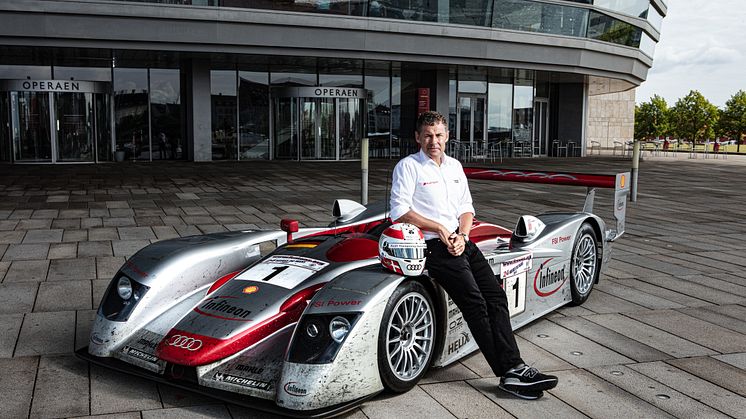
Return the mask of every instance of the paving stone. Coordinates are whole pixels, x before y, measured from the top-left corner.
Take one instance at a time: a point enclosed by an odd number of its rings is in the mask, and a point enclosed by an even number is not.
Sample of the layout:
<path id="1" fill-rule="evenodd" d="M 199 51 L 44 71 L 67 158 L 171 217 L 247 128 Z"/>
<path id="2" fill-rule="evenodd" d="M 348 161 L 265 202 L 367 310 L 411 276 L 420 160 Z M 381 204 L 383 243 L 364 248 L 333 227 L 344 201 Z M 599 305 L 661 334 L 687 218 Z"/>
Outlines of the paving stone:
<path id="1" fill-rule="evenodd" d="M 132 226 L 136 226 L 135 222 L 134 217 L 113 217 L 109 218 L 103 218 L 103 225 L 106 227 L 115 227 Z"/>
<path id="2" fill-rule="evenodd" d="M 403 411 L 409 411 L 410 406 L 417 406 L 417 415 L 424 418 L 431 418 L 435 419 L 446 418 L 454 418 L 456 417 L 419 387 L 414 387 L 413 389 L 396 397 L 377 399 L 367 402 L 360 407 L 363 412 L 369 419 L 388 419 L 394 417 L 400 416 Z"/>
<path id="3" fill-rule="evenodd" d="M 630 338 L 674 357 L 681 357 L 707 355 L 713 355 L 718 353 L 712 350 L 646 324 L 618 314 L 605 314 L 601 315 L 586 316 L 587 319 L 604 327 L 619 333 Z"/>
<path id="4" fill-rule="evenodd" d="M 629 358 L 621 355 L 575 333 L 548 321 L 540 321 L 518 331 L 518 335 L 527 340 L 561 358 L 569 363 L 582 368 L 593 366 L 634 362 Z"/>
<path id="5" fill-rule="evenodd" d="M 208 418 L 230 417 L 229 413 L 227 409 L 224 405 L 208 404 L 210 405 L 182 407 L 166 409 L 143 411 L 142 414 L 142 419 L 181 419 L 186 417 L 195 419 Z"/>
<path id="6" fill-rule="evenodd" d="M 710 302 L 658 286 L 634 279 L 623 279 L 611 281 L 618 284 L 634 288 L 651 295 L 660 297 L 672 302 L 680 304 L 687 307 L 695 307 L 713 305 Z"/>
<path id="7" fill-rule="evenodd" d="M 737 303 L 743 300 L 743 297 L 731 294 L 726 290 L 720 290 L 674 277 L 641 277 L 640 280 L 700 299 L 717 304 L 730 304 Z"/>
<path id="8" fill-rule="evenodd" d="M 150 244 L 150 241 L 146 240 L 132 240 L 130 241 L 113 241 L 112 244 L 113 248 L 114 256 L 121 256 L 129 258 L 142 248 Z"/>
<path id="9" fill-rule="evenodd" d="M 11 264 L 11 262 L 0 262 L 0 282 L 2 282 Z"/>
<path id="10" fill-rule="evenodd" d="M 0 315 L 5 314 L 27 313 L 32 311 L 38 288 L 38 283 L 34 282 L 20 283 L 10 283 L 6 282 L 0 285 Z"/>
<path id="11" fill-rule="evenodd" d="M 152 228 L 158 240 L 163 240 L 175 238 L 179 238 L 179 234 L 176 231 L 172 226 L 153 226 Z"/>
<path id="12" fill-rule="evenodd" d="M 446 367 L 440 368 L 431 368 L 427 373 L 420 381 L 421 384 L 426 384 L 442 382 L 480 378 L 480 376 L 459 362 L 456 362 Z"/>
<path id="13" fill-rule="evenodd" d="M 88 366 L 86 362 L 78 359 L 72 355 L 63 356 L 42 356 L 39 365 L 31 410 L 31 417 L 61 417 L 85 415 L 89 413 L 88 395 L 89 391 Z"/>
<path id="14" fill-rule="evenodd" d="M 680 308 L 685 306 L 678 303 L 655 296 L 634 288 L 625 286 L 612 281 L 605 281 L 597 285 L 596 289 L 641 306 L 652 309 Z"/>
<path id="15" fill-rule="evenodd" d="M 0 231 L 0 244 L 14 244 L 21 243 L 27 231 Z"/>
<path id="16" fill-rule="evenodd" d="M 227 405 L 230 415 L 232 419 L 285 419 L 285 416 L 281 416 L 259 411 L 246 407 L 234 405 Z M 340 418 L 349 419 L 368 419 L 359 408 L 340 416 Z"/>
<path id="17" fill-rule="evenodd" d="M 97 309 L 99 306 L 104 294 L 110 283 L 112 278 L 96 280 L 92 280 L 93 296 L 93 308 Z"/>
<path id="18" fill-rule="evenodd" d="M 81 221 L 81 229 L 87 229 L 98 228 L 103 226 L 103 219 L 99 217 L 92 217 L 90 218 L 82 218 Z"/>
<path id="19" fill-rule="evenodd" d="M 101 415 L 87 416 L 78 416 L 74 419 L 141 419 L 141 415 L 139 411 L 135 412 L 131 412 L 114 414 Z"/>
<path id="20" fill-rule="evenodd" d="M 492 401 L 477 390 L 464 381 L 448 383 L 423 385 L 419 387 L 422 389 L 454 415 L 459 418 L 510 418 L 514 417 L 498 406 Z"/>
<path id="21" fill-rule="evenodd" d="M 150 227 L 122 227 L 118 228 L 120 240 L 147 240 L 156 239 L 155 235 Z"/>
<path id="22" fill-rule="evenodd" d="M 721 361 L 734 366 L 742 370 L 746 370 L 746 351 L 741 353 L 731 354 L 717 355 L 712 357 Z"/>
<path id="23" fill-rule="evenodd" d="M 39 359 L 36 357 L 27 357 L 23 358 L 0 359 L 0 391 L 0 406 L 2 406 L 0 413 L 4 418 L 24 418 L 28 417 L 33 393 Z"/>
<path id="24" fill-rule="evenodd" d="M 47 280 L 51 281 L 72 280 L 96 279 L 95 264 L 95 258 L 77 258 L 75 259 L 62 259 L 52 260 L 50 264 Z"/>
<path id="25" fill-rule="evenodd" d="M 71 353 L 74 345 L 74 334 L 75 312 L 69 311 L 67 312 L 52 312 L 30 313 L 26 314 L 19 337 L 14 356 L 29 356 Z"/>
<path id="26" fill-rule="evenodd" d="M 113 256 L 113 251 L 111 241 L 88 241 L 86 242 L 80 242 L 78 246 L 78 257 L 98 257 Z"/>
<path id="27" fill-rule="evenodd" d="M 223 232 L 227 231 L 227 229 L 221 225 L 198 225 L 199 230 L 204 234 L 209 234 Z"/>
<path id="28" fill-rule="evenodd" d="M 86 209 L 64 209 L 59 211 L 58 218 L 61 219 L 74 219 L 87 218 L 89 215 L 89 211 Z"/>
<path id="29" fill-rule="evenodd" d="M 720 361 L 711 357 L 696 357 L 692 358 L 677 359 L 666 361 L 667 363 L 735 393 L 741 396 L 746 396 L 746 371 Z"/>
<path id="30" fill-rule="evenodd" d="M 658 361 L 658 362 L 635 364 L 628 367 L 632 369 L 709 406 L 721 412 L 734 417 L 744 417 L 743 412 L 746 412 L 746 398 L 738 395 L 668 364 Z"/>
<path id="31" fill-rule="evenodd" d="M 648 310 L 647 308 L 637 304 L 635 304 L 614 296 L 600 291 L 601 290 L 594 290 L 583 304 L 583 308 L 590 310 L 596 313 L 617 313 L 643 311 Z"/>
<path id="32" fill-rule="evenodd" d="M 541 418 L 564 419 L 574 419 L 587 417 L 580 412 L 556 397 L 551 392 L 545 392 L 544 396 L 540 399 L 529 402 L 514 397 L 498 389 L 498 378 L 483 378 L 475 380 L 469 380 L 468 383 L 495 403 L 501 408 L 517 418 L 524 418 L 528 419 Z M 402 416 L 401 412 L 398 416 Z"/>
<path id="33" fill-rule="evenodd" d="M 88 230 L 65 230 L 63 237 L 63 242 L 78 242 L 88 240 Z"/>
<path id="34" fill-rule="evenodd" d="M 586 371 L 579 370 L 557 372 L 560 383 L 555 389 L 551 390 L 552 394 L 586 415 L 599 418 L 648 418 L 652 417 L 661 418 L 668 418 L 673 417 L 665 412 L 637 398 L 629 397 L 628 393 Z"/>
<path id="35" fill-rule="evenodd" d="M 109 211 L 108 209 L 104 208 L 94 208 L 92 206 L 89 212 L 89 217 L 94 218 L 105 218 L 110 216 Z"/>
<path id="36" fill-rule="evenodd" d="M 100 367 L 95 365 L 91 365 L 90 380 L 91 393 L 90 398 L 91 414 L 96 415 L 143 410 L 159 409 L 162 407 L 155 383 L 141 378 L 128 375 Z"/>
<path id="37" fill-rule="evenodd" d="M 50 247 L 48 255 L 48 259 L 56 259 L 75 258 L 77 254 L 78 244 L 76 243 L 52 243 Z"/>
<path id="38" fill-rule="evenodd" d="M 134 210 L 127 208 L 123 208 L 119 209 L 109 209 L 110 216 L 113 217 L 133 217 L 134 215 Z"/>
<path id="39" fill-rule="evenodd" d="M 688 340 L 723 353 L 740 352 L 746 351 L 746 335 L 740 334 L 709 322 L 703 321 L 673 310 L 662 310 L 649 313 L 629 313 L 630 317 Z"/>
<path id="40" fill-rule="evenodd" d="M 11 244 L 6 251 L 3 257 L 3 260 L 7 261 L 41 259 L 46 259 L 49 251 L 49 244 Z"/>
<path id="41" fill-rule="evenodd" d="M 6 314 L 4 315 L 0 315 L 0 358 L 8 358 L 12 357 L 23 319 L 23 314 Z"/>
<path id="42" fill-rule="evenodd" d="M 669 359 L 669 355 L 623 335 L 603 327 L 586 319 L 578 317 L 564 317 L 551 320 L 557 324 L 623 355 L 633 359 L 639 362 L 647 362 L 651 361 Z"/>
<path id="43" fill-rule="evenodd" d="M 74 343 L 75 350 L 85 347 L 89 345 L 90 337 L 92 326 L 96 316 L 97 310 L 77 310 L 76 316 L 75 345 Z"/>
<path id="44" fill-rule="evenodd" d="M 23 219 L 25 220 L 20 220 L 16 228 L 18 230 L 48 229 L 52 226 L 53 219 Z"/>
<path id="45" fill-rule="evenodd" d="M 38 293 L 34 308 L 34 312 L 46 312 L 63 311 L 91 309 L 91 282 L 83 280 L 57 281 L 44 282 L 40 284 Z"/>
<path id="46" fill-rule="evenodd" d="M 592 373 L 658 408 L 678 418 L 726 418 L 729 417 L 677 391 L 631 369 L 624 366 L 603 366 L 589 369 Z"/>
<path id="47" fill-rule="evenodd" d="M 102 279 L 109 279 L 113 277 L 119 269 L 124 263 L 126 259 L 123 257 L 96 257 L 96 268 L 97 278 Z"/>
<path id="48" fill-rule="evenodd" d="M 740 317 L 732 317 L 715 310 L 722 308 L 721 306 L 709 306 L 713 309 L 703 308 L 693 308 L 679 309 L 677 310 L 689 316 L 711 323 L 715 324 L 740 333 L 746 335 L 746 321 L 740 319 L 746 319 L 746 316 Z M 741 307 L 739 306 L 732 305 L 728 307 Z"/>
<path id="49" fill-rule="evenodd" d="M 19 220 L 0 220 L 0 231 L 7 231 L 14 230 L 18 224 Z"/>
<path id="50" fill-rule="evenodd" d="M 4 280 L 5 283 L 12 282 L 41 281 L 46 281 L 48 272 L 49 261 L 45 260 L 16 260 L 10 264 L 10 266 Z"/>
<path id="51" fill-rule="evenodd" d="M 59 213 L 59 211 L 58 210 L 46 209 L 41 209 L 39 210 L 35 210 L 32 215 L 31 218 L 38 219 L 50 219 L 57 218 Z"/>
<path id="52" fill-rule="evenodd" d="M 111 227 L 105 227 L 103 228 L 92 228 L 88 230 L 88 240 L 92 241 L 96 241 L 119 240 L 119 233 L 117 228 Z"/>
<path id="53" fill-rule="evenodd" d="M 207 396 L 166 385 L 158 384 L 158 389 L 164 408 L 195 406 L 215 404 L 217 400 Z"/>
<path id="54" fill-rule="evenodd" d="M 181 237 L 185 237 L 195 235 L 201 235 L 202 233 L 196 226 L 190 225 L 174 225 L 174 227 Z"/>
<path id="55" fill-rule="evenodd" d="M 24 238 L 23 242 L 24 244 L 37 243 L 57 243 L 62 241 L 63 230 L 59 229 L 53 230 L 31 230 L 27 232 Z"/>
<path id="56" fill-rule="evenodd" d="M 16 209 L 7 217 L 10 219 L 26 219 L 30 218 L 33 211 L 34 210 L 26 209 Z"/>

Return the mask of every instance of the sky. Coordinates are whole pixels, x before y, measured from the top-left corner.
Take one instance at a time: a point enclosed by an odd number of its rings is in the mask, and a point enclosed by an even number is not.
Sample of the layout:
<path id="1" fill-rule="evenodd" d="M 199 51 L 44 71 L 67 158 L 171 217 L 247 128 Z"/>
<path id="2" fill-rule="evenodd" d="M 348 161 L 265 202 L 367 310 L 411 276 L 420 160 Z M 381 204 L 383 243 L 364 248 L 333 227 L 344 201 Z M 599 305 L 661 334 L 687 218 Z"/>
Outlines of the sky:
<path id="1" fill-rule="evenodd" d="M 669 106 L 673 106 L 677 100 L 685 96 L 692 90 L 698 90 L 705 98 L 718 107 L 723 108 L 727 100 L 739 90 L 746 90 L 746 0 L 667 0 L 668 12 L 662 23 L 661 39 L 656 47 L 652 69 L 648 73 L 647 80 L 636 90 L 636 103 L 647 102 L 655 93 L 664 98 Z"/>

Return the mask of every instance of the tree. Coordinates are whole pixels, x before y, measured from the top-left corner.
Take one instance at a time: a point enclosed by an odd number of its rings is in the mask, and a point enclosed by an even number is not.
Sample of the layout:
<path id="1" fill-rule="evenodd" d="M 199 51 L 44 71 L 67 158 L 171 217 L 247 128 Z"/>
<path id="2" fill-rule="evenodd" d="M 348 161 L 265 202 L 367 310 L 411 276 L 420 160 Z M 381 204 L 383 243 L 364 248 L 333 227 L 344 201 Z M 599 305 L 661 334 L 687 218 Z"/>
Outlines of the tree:
<path id="1" fill-rule="evenodd" d="M 719 113 L 717 107 L 711 103 L 698 91 L 692 90 L 688 95 L 678 100 L 671 110 L 671 123 L 675 128 L 675 134 L 681 139 L 689 139 L 694 143 L 699 139 L 710 139 L 714 138 L 714 129 L 718 120 Z"/>
<path id="2" fill-rule="evenodd" d="M 655 94 L 649 102 L 645 102 L 640 105 L 635 107 L 635 121 L 634 134 L 636 139 L 644 139 L 655 138 L 669 135 L 670 131 L 669 118 L 669 109 L 665 99 Z"/>
<path id="3" fill-rule="evenodd" d="M 724 133 L 730 137 L 736 139 L 738 146 L 738 152 L 740 152 L 740 146 L 743 138 L 746 133 L 746 92 L 740 90 L 730 98 L 726 103 L 725 107 L 721 112 L 721 119 L 720 124 Z"/>

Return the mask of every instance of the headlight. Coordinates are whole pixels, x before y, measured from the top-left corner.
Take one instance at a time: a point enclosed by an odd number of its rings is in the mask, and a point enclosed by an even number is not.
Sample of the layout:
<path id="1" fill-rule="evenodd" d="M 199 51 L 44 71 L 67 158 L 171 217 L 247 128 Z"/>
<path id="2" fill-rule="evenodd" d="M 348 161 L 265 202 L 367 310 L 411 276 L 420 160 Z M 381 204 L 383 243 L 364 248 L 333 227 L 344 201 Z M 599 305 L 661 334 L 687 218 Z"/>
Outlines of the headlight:
<path id="1" fill-rule="evenodd" d="M 346 318 L 339 316 L 332 318 L 329 327 L 329 331 L 332 338 L 336 343 L 341 343 L 350 331 L 350 322 Z"/>
<path id="2" fill-rule="evenodd" d="M 132 284 L 128 277 L 123 276 L 119 278 L 117 285 L 117 291 L 119 296 L 124 300 L 129 300 L 132 296 Z"/>
<path id="3" fill-rule="evenodd" d="M 306 334 L 311 338 L 317 338 L 320 332 L 320 328 L 319 325 L 315 322 L 309 322 L 306 327 Z"/>

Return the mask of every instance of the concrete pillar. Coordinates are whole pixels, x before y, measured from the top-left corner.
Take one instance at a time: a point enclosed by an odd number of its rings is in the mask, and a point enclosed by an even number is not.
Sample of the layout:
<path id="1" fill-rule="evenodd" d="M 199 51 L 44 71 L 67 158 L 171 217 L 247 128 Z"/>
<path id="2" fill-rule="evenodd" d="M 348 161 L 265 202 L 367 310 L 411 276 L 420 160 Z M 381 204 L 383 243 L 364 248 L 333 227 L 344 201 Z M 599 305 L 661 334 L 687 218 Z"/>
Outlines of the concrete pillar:
<path id="1" fill-rule="evenodd" d="M 436 79 L 436 92 L 435 103 L 436 105 L 435 110 L 448 118 L 449 112 L 449 73 L 448 69 L 437 70 Z"/>
<path id="2" fill-rule="evenodd" d="M 189 159 L 195 161 L 212 161 L 211 136 L 211 99 L 210 76 L 210 62 L 206 60 L 193 59 L 188 62 L 187 82 L 189 90 L 187 105 L 187 120 L 188 136 L 192 141 L 192 145 L 189 149 Z"/>

